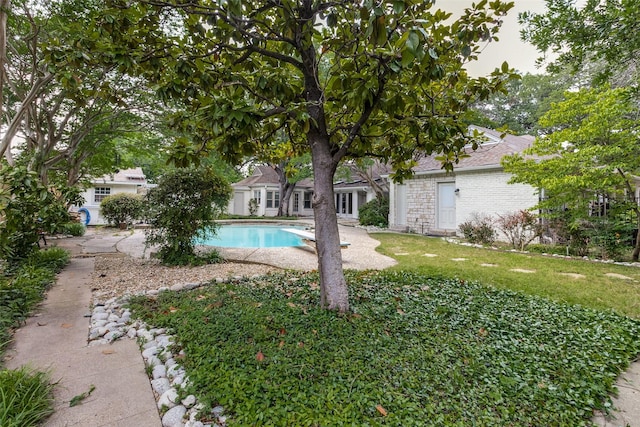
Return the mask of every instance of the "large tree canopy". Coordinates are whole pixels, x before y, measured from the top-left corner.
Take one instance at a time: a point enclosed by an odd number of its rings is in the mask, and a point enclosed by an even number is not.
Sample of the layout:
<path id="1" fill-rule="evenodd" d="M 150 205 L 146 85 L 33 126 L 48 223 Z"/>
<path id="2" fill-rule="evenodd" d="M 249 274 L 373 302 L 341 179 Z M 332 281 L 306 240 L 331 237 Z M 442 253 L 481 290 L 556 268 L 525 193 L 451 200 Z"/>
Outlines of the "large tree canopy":
<path id="1" fill-rule="evenodd" d="M 160 104 L 151 94 L 143 80 L 118 75 L 113 64 L 91 61 L 89 55 L 73 44 L 74 38 L 70 29 L 75 23 L 84 21 L 103 2 L 78 0 L 17 0 L 0 5 L 0 36 L 6 30 L 6 38 L 0 40 L 0 47 L 6 42 L 6 53 L 0 57 L 0 88 L 2 92 L 3 109 L 0 117 L 3 130 L 0 140 L 0 157 L 4 157 L 9 165 L 14 165 L 14 155 L 29 156 L 28 168 L 37 172 L 45 184 L 52 175 L 62 184 L 75 185 L 86 174 L 101 175 L 119 166 L 114 147 L 117 141 L 128 139 L 135 133 L 135 139 L 148 141 L 159 133 L 153 128 Z"/>
<path id="2" fill-rule="evenodd" d="M 511 131 L 517 134 L 525 134 L 536 135 L 540 133 L 546 133 L 546 129 L 540 127 L 539 120 L 551 107 L 552 103 L 562 101 L 565 92 L 575 83 L 575 79 L 565 73 L 555 75 L 540 75 L 526 74 L 520 79 L 508 82 L 506 93 L 496 93 L 488 99 L 478 103 L 473 107 L 485 120 L 489 120 L 488 127 L 497 128 L 506 127 Z M 482 125 L 483 121 L 474 116 L 474 124 Z"/>
<path id="3" fill-rule="evenodd" d="M 304 146 L 304 151 L 311 152 L 315 186 L 313 205 L 315 214 L 322 306 L 332 309 L 348 310 L 348 294 L 343 272 L 333 193 L 333 176 L 342 159 L 374 156 L 394 164 L 396 178 L 409 176 L 415 153 L 439 153 L 445 168 L 450 169 L 469 140 L 460 117 L 472 103 L 502 89 L 511 72 L 506 63 L 489 77 L 473 79 L 465 72 L 464 63 L 476 59 L 482 44 L 495 38 L 502 18 L 512 6 L 511 2 L 481 0 L 456 19 L 434 7 L 434 1 L 398 0 L 373 2 L 293 0 L 264 1 L 252 0 L 197 0 L 186 2 L 174 0 L 113 1 L 85 32 L 86 37 L 77 43 L 125 71 L 147 78 L 165 99 L 181 99 L 188 116 L 179 125 L 197 130 L 198 138 L 193 141 L 197 150 L 216 150 L 227 158 L 238 160 L 273 142 L 273 136 L 286 127 Z M 112 37 L 108 46 L 102 35 Z"/>
<path id="4" fill-rule="evenodd" d="M 623 77 L 623 81 L 637 80 L 640 76 L 638 72 L 638 59 L 640 51 L 640 9 L 636 0 L 588 0 L 584 3 L 564 0 L 546 0 L 546 13 L 523 13 L 519 20 L 526 26 L 522 33 L 523 38 L 538 47 L 541 52 L 557 55 L 554 61 L 556 65 L 570 65 L 576 70 L 592 66 L 601 78 Z"/>
<path id="5" fill-rule="evenodd" d="M 577 92 L 567 92 L 565 100 L 557 104 L 541 118 L 541 125 L 554 130 L 551 134 L 538 138 L 526 154 L 534 157 L 515 155 L 502 159 L 505 170 L 514 174 L 513 181 L 528 184 L 543 190 L 545 197 L 538 207 L 554 212 L 566 207 L 573 211 L 576 218 L 584 218 L 589 215 L 590 207 L 601 196 L 626 204 L 626 210 L 632 213 L 640 225 L 640 212 L 636 198 L 636 177 L 640 171 L 640 145 L 638 139 L 639 120 L 636 104 L 631 100 L 629 89 L 599 89 L 584 89 Z M 636 261 L 640 253 L 640 238 L 632 256 Z"/>

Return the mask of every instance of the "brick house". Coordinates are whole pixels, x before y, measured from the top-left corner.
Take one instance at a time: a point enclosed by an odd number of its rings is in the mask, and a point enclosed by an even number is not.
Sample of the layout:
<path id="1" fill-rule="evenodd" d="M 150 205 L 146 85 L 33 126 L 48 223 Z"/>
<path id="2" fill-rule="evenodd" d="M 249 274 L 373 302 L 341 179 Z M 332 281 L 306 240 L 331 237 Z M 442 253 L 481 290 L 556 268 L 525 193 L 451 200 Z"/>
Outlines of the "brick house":
<path id="1" fill-rule="evenodd" d="M 528 209 L 536 205 L 539 199 L 537 189 L 525 184 L 508 184 L 511 175 L 503 170 L 500 161 L 503 156 L 521 152 L 533 143 L 535 137 L 506 135 L 501 139 L 501 132 L 476 126 L 469 126 L 483 133 L 487 140 L 475 151 L 468 149 L 469 157 L 464 158 L 456 165 L 452 173 L 447 173 L 442 170 L 441 163 L 432 156 L 422 158 L 414 169 L 415 175 L 402 184 L 390 183 L 390 201 L 389 228 L 423 234 L 451 235 L 457 233 L 460 224 L 471 219 L 476 214 L 494 215 Z"/>

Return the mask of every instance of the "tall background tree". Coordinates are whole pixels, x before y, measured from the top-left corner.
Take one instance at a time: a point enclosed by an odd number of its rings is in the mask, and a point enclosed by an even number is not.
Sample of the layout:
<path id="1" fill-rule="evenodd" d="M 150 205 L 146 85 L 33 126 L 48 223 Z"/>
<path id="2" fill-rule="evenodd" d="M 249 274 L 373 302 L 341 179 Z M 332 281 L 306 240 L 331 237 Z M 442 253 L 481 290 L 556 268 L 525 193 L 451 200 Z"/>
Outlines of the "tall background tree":
<path id="1" fill-rule="evenodd" d="M 165 99 L 179 99 L 192 116 L 199 138 L 194 141 L 198 150 L 218 151 L 226 158 L 236 161 L 254 152 L 261 141 L 260 135 L 269 135 L 288 126 L 295 135 L 303 139 L 312 160 L 315 187 L 313 203 L 315 215 L 322 307 L 344 311 L 349 309 L 348 293 L 343 271 L 333 193 L 333 176 L 341 160 L 375 154 L 394 165 L 397 180 L 410 175 L 414 152 L 439 153 L 445 168 L 450 169 L 469 140 L 460 117 L 471 104 L 501 89 L 512 73 L 507 64 L 486 78 L 470 78 L 463 64 L 477 58 L 481 44 L 496 37 L 502 18 L 512 6 L 511 2 L 479 1 L 455 19 L 434 7 L 434 1 L 328 2 L 306 0 L 296 1 L 140 1 L 128 2 L 112 1 L 113 8 L 102 11 L 88 30 L 76 29 L 87 36 L 78 42 L 85 51 L 102 52 L 102 59 L 151 82 Z M 91 37 L 95 34 L 110 34 L 111 46 Z"/>
<path id="2" fill-rule="evenodd" d="M 536 46 L 544 56 L 539 60 L 543 64 L 545 57 L 553 59 L 550 70 L 555 71 L 565 66 L 569 66 L 576 72 L 590 71 L 594 78 L 595 83 L 610 80 L 617 86 L 628 86 L 640 78 L 638 63 L 640 51 L 640 8 L 635 0 L 610 0 L 605 2 L 598 0 L 588 0 L 584 2 L 577 2 L 562 0 L 546 0 L 546 13 L 525 13 L 520 15 L 520 21 L 523 25 L 522 38 Z"/>
<path id="3" fill-rule="evenodd" d="M 143 80 L 120 75 L 113 65 L 93 62 L 88 54 L 72 47 L 73 39 L 69 27 L 79 20 L 84 20 L 101 2 L 66 0 L 49 1 L 22 0 L 13 2 L 8 9 L 1 9 L 7 17 L 7 48 L 2 67 L 4 107 L 2 117 L 3 134 L 0 143 L 0 155 L 5 158 L 9 166 L 15 164 L 15 155 L 29 156 L 28 168 L 38 173 L 43 183 L 47 184 L 51 175 L 62 177 L 61 182 L 73 186 L 85 175 L 100 175 L 118 167 L 118 158 L 114 155 L 110 162 L 92 161 L 113 152 L 116 141 L 126 139 L 135 132 L 138 141 L 144 138 L 150 142 L 157 140 L 158 128 L 154 126 L 163 110 Z M 82 65 L 78 66 L 78 60 L 83 60 Z"/>
<path id="4" fill-rule="evenodd" d="M 0 191 L 0 245 L 16 256 L 26 255 L 22 248 L 32 249 L 38 239 L 37 230 L 46 226 L 47 231 L 55 232 L 60 223 L 69 220 L 67 209 L 69 204 L 81 204 L 78 187 L 86 176 L 98 176 L 135 163 L 127 151 L 133 148 L 139 153 L 160 153 L 162 144 L 160 118 L 165 110 L 143 80 L 118 73 L 116 65 L 93 61 L 89 54 L 73 43 L 75 39 L 71 27 L 85 20 L 105 2 L 88 0 L 15 0 L 0 2 L 0 129 L 0 168 L 2 172 Z M 137 144 L 122 144 L 135 139 Z M 35 224 L 38 218 L 43 220 L 43 224 Z"/>
<path id="5" fill-rule="evenodd" d="M 502 161 L 506 171 L 514 174 L 513 182 L 526 183 L 543 190 L 545 196 L 539 205 L 552 218 L 560 216 L 569 221 L 568 228 L 584 228 L 588 225 L 598 229 L 597 238 L 609 229 L 618 236 L 618 240 L 625 240 L 630 236 L 629 223 L 636 229 L 640 226 L 640 210 L 636 196 L 637 174 L 640 169 L 640 146 L 637 133 L 640 125 L 637 107 L 629 95 L 629 89 L 605 89 L 586 89 L 576 92 L 568 92 L 564 101 L 557 104 L 541 118 L 541 125 L 554 130 L 550 133 L 537 139 L 525 156 L 517 155 L 507 157 Z M 640 238 L 636 242 L 632 257 L 637 262 L 640 252 Z"/>
<path id="6" fill-rule="evenodd" d="M 566 71 L 555 74 L 525 74 L 522 79 L 509 81 L 506 88 L 506 93 L 501 92 L 493 95 L 487 99 L 476 104 L 472 109 L 480 115 L 475 115 L 469 118 L 469 123 L 496 129 L 501 128 L 506 128 L 511 132 L 521 135 L 527 134 L 534 135 L 546 133 L 546 129 L 540 127 L 539 120 L 549 110 L 554 102 L 559 102 L 563 100 L 565 91 L 576 85 L 576 78 Z"/>
<path id="7" fill-rule="evenodd" d="M 548 167 L 553 163 L 568 176 L 545 183 L 556 191 L 549 191 L 549 199 L 545 203 L 559 205 L 563 197 L 571 196 L 567 189 L 573 188 L 575 192 L 568 206 L 577 206 L 569 212 L 572 218 L 583 220 L 588 211 L 584 206 L 602 203 L 605 198 L 612 201 L 624 212 L 628 213 L 632 222 L 637 215 L 636 189 L 638 184 L 633 177 L 640 173 L 636 149 L 638 142 L 637 135 L 639 91 L 638 55 L 640 51 L 640 10 L 636 2 L 626 0 L 571 2 L 560 0 L 546 0 L 546 11 L 542 13 L 524 13 L 519 17 L 523 26 L 522 37 L 536 46 L 543 55 L 552 59 L 547 69 L 554 73 L 567 69 L 573 73 L 580 87 L 592 87 L 592 90 L 567 95 L 567 100 L 556 106 L 557 112 L 550 112 L 544 120 L 553 125 L 537 144 L 536 150 L 554 152 L 552 142 L 555 141 L 555 156 L 542 162 Z M 602 223 L 595 227 L 596 231 L 605 232 L 608 224 Z M 533 168 L 537 171 L 549 179 L 549 171 Z M 637 245 L 632 256 L 637 260 L 639 249 Z M 566 188 L 554 187 L 554 183 L 564 184 Z M 542 179 L 529 176 L 531 182 Z M 598 116 L 602 122 L 595 121 Z"/>

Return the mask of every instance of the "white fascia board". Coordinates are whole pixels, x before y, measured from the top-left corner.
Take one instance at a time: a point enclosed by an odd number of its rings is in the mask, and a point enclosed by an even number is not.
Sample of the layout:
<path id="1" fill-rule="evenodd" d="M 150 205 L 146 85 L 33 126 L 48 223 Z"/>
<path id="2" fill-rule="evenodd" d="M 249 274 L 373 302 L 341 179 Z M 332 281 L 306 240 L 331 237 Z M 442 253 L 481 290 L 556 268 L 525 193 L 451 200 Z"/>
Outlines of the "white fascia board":
<path id="1" fill-rule="evenodd" d="M 448 174 L 452 176 L 457 173 L 464 172 L 484 171 L 491 170 L 496 170 L 501 171 L 504 169 L 498 165 L 488 165 L 484 166 L 478 166 L 463 168 L 454 169 L 451 173 L 444 170 L 438 170 L 414 172 L 414 176 L 420 176 L 442 174 Z"/>

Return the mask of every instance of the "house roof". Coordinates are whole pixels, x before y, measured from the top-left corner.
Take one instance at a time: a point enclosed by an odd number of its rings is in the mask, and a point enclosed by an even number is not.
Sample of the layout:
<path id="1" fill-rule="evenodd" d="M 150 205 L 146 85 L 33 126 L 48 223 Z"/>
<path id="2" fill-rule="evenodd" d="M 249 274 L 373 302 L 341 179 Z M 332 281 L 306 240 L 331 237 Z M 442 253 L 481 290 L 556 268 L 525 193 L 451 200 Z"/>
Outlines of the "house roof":
<path id="1" fill-rule="evenodd" d="M 279 177 L 275 170 L 271 167 L 262 165 L 263 166 L 256 166 L 252 175 L 242 180 L 232 184 L 232 187 L 251 187 L 268 185 L 279 186 Z M 309 188 L 313 187 L 313 181 L 309 179 L 304 179 L 296 183 L 296 188 Z"/>
<path id="2" fill-rule="evenodd" d="M 106 183 L 121 184 L 142 185 L 146 184 L 146 178 L 143 171 L 140 167 L 136 167 L 136 168 L 120 170 L 113 174 L 108 174 L 98 178 L 93 179 L 91 183 Z"/>
<path id="3" fill-rule="evenodd" d="M 465 147 L 464 151 L 470 156 L 460 159 L 459 163 L 454 164 L 454 171 L 459 170 L 463 170 L 484 169 L 494 167 L 499 168 L 501 159 L 506 155 L 520 153 L 530 146 L 534 142 L 535 137 L 528 135 L 520 136 L 508 134 L 501 138 L 502 133 L 498 131 L 477 126 L 470 126 L 470 129 L 476 129 L 483 134 L 488 140 L 482 143 L 475 152 L 471 147 Z M 423 157 L 419 160 L 417 166 L 413 168 L 416 173 L 426 173 L 443 172 L 441 161 L 436 160 L 437 153 L 432 155 Z"/>
<path id="4" fill-rule="evenodd" d="M 347 189 L 352 188 L 369 187 L 370 185 L 368 181 L 363 179 L 357 178 L 358 179 L 347 181 L 339 181 L 333 184 L 335 189 Z M 383 178 L 379 177 L 374 180 L 377 182 L 382 182 Z"/>
<path id="5" fill-rule="evenodd" d="M 370 186 L 368 181 L 352 170 L 351 178 L 347 180 L 334 181 L 334 188 L 344 188 L 346 189 L 351 188 L 368 187 Z M 378 162 L 375 162 L 369 167 L 367 172 L 375 182 L 384 182 L 383 176 L 387 176 L 391 171 L 392 169 L 390 165 Z"/>

